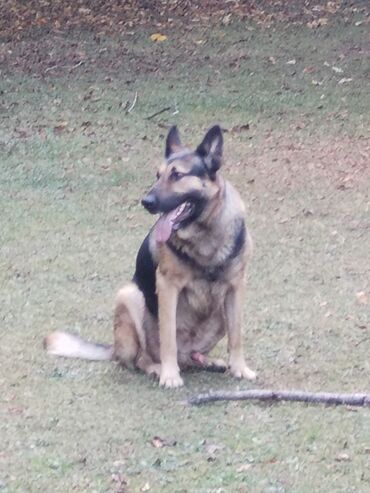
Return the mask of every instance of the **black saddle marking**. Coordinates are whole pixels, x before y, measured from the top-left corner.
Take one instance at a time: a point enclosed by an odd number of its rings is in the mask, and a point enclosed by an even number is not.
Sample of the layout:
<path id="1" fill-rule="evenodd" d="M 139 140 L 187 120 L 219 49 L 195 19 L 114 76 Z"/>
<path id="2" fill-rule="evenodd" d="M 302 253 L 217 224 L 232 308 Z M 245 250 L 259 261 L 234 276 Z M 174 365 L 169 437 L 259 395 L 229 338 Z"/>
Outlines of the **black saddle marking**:
<path id="1" fill-rule="evenodd" d="M 158 300 L 156 292 L 156 270 L 157 266 L 154 261 L 153 257 L 150 250 L 149 239 L 150 234 L 148 234 L 144 240 L 138 252 L 136 260 L 136 268 L 133 280 L 144 295 L 146 305 L 152 315 L 157 318 L 158 316 Z"/>

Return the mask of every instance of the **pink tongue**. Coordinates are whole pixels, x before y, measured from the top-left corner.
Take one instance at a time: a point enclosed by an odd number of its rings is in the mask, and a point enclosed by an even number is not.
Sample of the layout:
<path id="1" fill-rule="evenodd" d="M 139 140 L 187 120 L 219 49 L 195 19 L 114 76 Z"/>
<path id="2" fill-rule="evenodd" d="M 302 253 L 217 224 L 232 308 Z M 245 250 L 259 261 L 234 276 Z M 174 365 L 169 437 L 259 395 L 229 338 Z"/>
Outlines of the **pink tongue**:
<path id="1" fill-rule="evenodd" d="M 155 226 L 155 237 L 157 242 L 166 242 L 169 238 L 171 234 L 173 226 L 174 221 L 176 216 L 176 209 L 161 216 L 157 222 Z"/>

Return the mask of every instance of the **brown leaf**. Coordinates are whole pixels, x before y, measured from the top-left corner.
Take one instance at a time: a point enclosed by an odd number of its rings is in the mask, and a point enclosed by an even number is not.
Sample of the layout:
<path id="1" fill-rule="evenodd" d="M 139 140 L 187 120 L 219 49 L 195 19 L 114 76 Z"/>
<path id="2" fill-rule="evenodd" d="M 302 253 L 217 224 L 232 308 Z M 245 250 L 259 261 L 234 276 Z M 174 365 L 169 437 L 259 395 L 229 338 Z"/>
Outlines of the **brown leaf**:
<path id="1" fill-rule="evenodd" d="M 312 29 L 313 29 L 324 26 L 328 24 L 328 19 L 324 17 L 317 19 L 307 23 L 307 26 Z"/>
<path id="2" fill-rule="evenodd" d="M 21 128 L 16 128 L 15 131 L 18 137 L 21 138 L 28 138 L 32 136 L 32 132 L 31 129 Z"/>
<path id="3" fill-rule="evenodd" d="M 159 33 L 155 33 L 150 36 L 150 39 L 155 42 L 162 42 L 168 39 L 166 35 Z"/>
<path id="4" fill-rule="evenodd" d="M 171 440 L 164 438 L 158 437 L 160 436 L 155 436 L 150 442 L 153 447 L 157 448 L 161 448 L 169 446 L 174 446 L 177 444 L 176 440 Z"/>
<path id="5" fill-rule="evenodd" d="M 114 489 L 115 493 L 128 493 L 128 488 L 127 490 L 128 483 L 127 479 L 123 474 L 119 473 L 116 473 L 111 475 L 111 479 L 114 484 L 115 482 L 115 485 Z"/>
<path id="6" fill-rule="evenodd" d="M 362 304 L 369 304 L 370 300 L 370 292 L 367 292 L 361 291 L 356 293 L 357 300 Z"/>
<path id="7" fill-rule="evenodd" d="M 223 449 L 224 447 L 223 445 L 219 445 L 212 443 L 205 443 L 204 446 L 206 453 L 212 456 L 218 451 Z"/>
<path id="8" fill-rule="evenodd" d="M 344 453 L 340 453 L 335 457 L 335 461 L 340 462 L 349 462 L 351 460 L 348 454 Z"/>
<path id="9" fill-rule="evenodd" d="M 231 130 L 231 132 L 236 133 L 240 133 L 244 131 L 248 131 L 250 128 L 249 122 L 245 124 L 237 125 L 232 127 Z"/>
<path id="10" fill-rule="evenodd" d="M 236 470 L 236 472 L 240 473 L 243 472 L 248 471 L 252 466 L 252 464 L 250 463 L 245 463 L 247 464 L 243 464 L 239 466 Z"/>
<path id="11" fill-rule="evenodd" d="M 23 414 L 24 410 L 24 408 L 17 406 L 13 406 L 15 407 L 9 407 L 8 410 L 9 414 L 14 415 L 19 415 Z"/>
<path id="12" fill-rule="evenodd" d="M 68 122 L 64 121 L 62 122 L 61 122 L 56 126 L 53 129 L 53 130 L 55 134 L 59 134 L 67 130 Z"/>

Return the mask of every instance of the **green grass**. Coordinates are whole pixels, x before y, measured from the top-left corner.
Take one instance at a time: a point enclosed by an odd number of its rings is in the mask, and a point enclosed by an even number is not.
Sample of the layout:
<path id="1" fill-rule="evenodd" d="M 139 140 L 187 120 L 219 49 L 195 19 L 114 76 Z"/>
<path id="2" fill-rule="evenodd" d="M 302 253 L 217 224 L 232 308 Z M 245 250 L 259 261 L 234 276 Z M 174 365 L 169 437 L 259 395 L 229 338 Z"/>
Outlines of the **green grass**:
<path id="1" fill-rule="evenodd" d="M 208 126 L 217 121 L 229 129 L 249 122 L 250 131 L 225 133 L 226 174 L 243 193 L 256 249 L 250 268 L 245 307 L 245 351 L 249 365 L 259 373 L 258 387 L 295 388 L 310 390 L 367 391 L 369 371 L 369 306 L 358 302 L 356 293 L 369 290 L 369 144 L 367 27 L 336 21 L 320 30 L 276 24 L 271 30 L 240 22 L 221 27 L 169 30 L 167 43 L 153 44 L 145 31 L 95 41 L 91 34 L 48 36 L 11 45 L 17 65 L 5 64 L 0 81 L 0 103 L 3 115 L 0 136 L 1 333 L 0 360 L 0 492 L 140 492 L 149 487 L 151 492 L 364 492 L 369 490 L 369 411 L 290 404 L 227 403 L 194 408 L 184 405 L 188 396 L 209 389 L 251 388 L 251 383 L 234 381 L 228 376 L 191 372 L 185 375 L 186 388 L 173 392 L 163 390 L 139 373 L 121 370 L 114 365 L 47 358 L 41 349 L 42 336 L 54 329 L 71 329 L 94 340 L 112 341 L 111 316 L 115 291 L 132 275 L 136 250 L 153 220 L 140 206 L 140 198 L 153 181 L 155 168 L 162 157 L 167 124 L 178 123 L 186 141 L 195 146 Z M 155 435 L 177 444 L 156 449 L 151 442 Z M 166 112 L 150 120 L 144 119 L 162 108 L 176 105 L 180 113 Z M 84 51 L 84 64 L 74 68 L 76 61 L 65 54 Z M 136 91 L 139 99 L 131 114 L 124 111 L 126 101 L 132 102 Z M 27 59 L 30 52 L 39 54 L 31 64 Z M 225 353 L 225 342 L 215 352 Z M 340 85 L 342 78 L 353 79 Z"/>

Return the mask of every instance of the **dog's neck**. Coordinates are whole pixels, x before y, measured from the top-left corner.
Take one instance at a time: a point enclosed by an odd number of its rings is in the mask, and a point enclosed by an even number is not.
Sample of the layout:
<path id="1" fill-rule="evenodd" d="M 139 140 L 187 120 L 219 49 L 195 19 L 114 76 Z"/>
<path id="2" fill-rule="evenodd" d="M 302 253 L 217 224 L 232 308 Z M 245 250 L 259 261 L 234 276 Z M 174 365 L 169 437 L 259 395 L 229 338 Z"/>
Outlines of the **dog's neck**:
<path id="1" fill-rule="evenodd" d="M 243 247 L 245 236 L 245 228 L 244 219 L 241 214 L 236 214 L 225 219 L 225 214 L 230 213 L 230 209 L 226 204 L 229 199 L 227 195 L 229 192 L 227 183 L 223 178 L 218 178 L 218 189 L 215 195 L 201 215 L 199 219 L 185 228 L 179 230 L 173 235 L 169 241 L 169 245 L 172 250 L 178 252 L 178 256 L 182 256 L 196 259 L 200 265 L 209 266 L 214 266 L 221 265 L 231 256 L 235 255 Z"/>
<path id="2" fill-rule="evenodd" d="M 197 271 L 199 272 L 202 277 L 208 281 L 213 282 L 221 280 L 227 271 L 233 261 L 241 252 L 244 247 L 246 239 L 246 230 L 244 221 L 240 218 L 240 223 L 231 243 L 223 253 L 227 252 L 226 256 L 224 255 L 216 261 L 214 256 L 211 261 L 208 259 L 206 264 L 199 261 L 198 256 L 188 254 L 185 247 L 179 248 L 170 241 L 166 244 L 170 249 L 179 259 L 188 264 Z"/>

